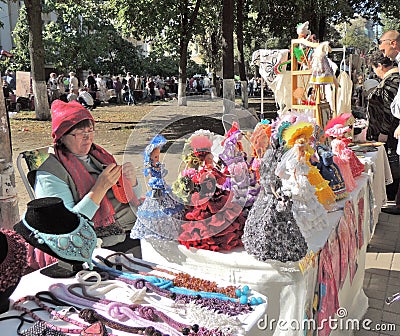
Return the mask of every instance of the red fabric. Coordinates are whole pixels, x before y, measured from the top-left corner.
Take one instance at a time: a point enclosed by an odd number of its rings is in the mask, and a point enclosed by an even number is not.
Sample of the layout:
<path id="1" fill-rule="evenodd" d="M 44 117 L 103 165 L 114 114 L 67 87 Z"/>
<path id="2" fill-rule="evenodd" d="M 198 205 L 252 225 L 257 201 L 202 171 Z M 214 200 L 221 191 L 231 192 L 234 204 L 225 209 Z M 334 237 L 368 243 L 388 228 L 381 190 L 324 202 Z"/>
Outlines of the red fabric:
<path id="1" fill-rule="evenodd" d="M 66 103 L 60 100 L 54 100 L 51 106 L 52 116 L 52 132 L 53 142 L 55 143 L 70 129 L 78 123 L 82 121 L 87 119 L 92 120 L 93 124 L 95 122 L 90 112 L 85 108 L 78 102 L 74 100 L 70 102 Z"/>
<path id="2" fill-rule="evenodd" d="M 224 250 L 230 250 L 235 247 L 242 246 L 241 238 L 243 234 L 245 219 L 242 213 L 242 209 L 239 204 L 231 202 L 232 196 L 224 194 L 217 201 L 212 198 L 201 204 L 194 204 L 194 208 L 186 214 L 186 218 L 190 221 L 182 224 L 182 232 L 178 239 L 179 243 L 189 248 L 190 247 L 215 251 Z M 194 193 L 192 199 L 197 197 L 199 193 Z"/>
<path id="3" fill-rule="evenodd" d="M 223 147 L 225 142 L 225 141 L 231 137 L 235 132 L 239 131 L 239 125 L 237 121 L 234 121 L 230 129 L 226 134 L 224 139 L 221 144 Z"/>
<path id="4" fill-rule="evenodd" d="M 95 183 L 95 178 L 84 168 L 83 164 L 76 156 L 69 152 L 64 152 L 56 147 L 55 150 L 55 155 L 71 176 L 77 188 L 79 198 L 82 199 L 91 189 Z M 100 203 L 100 206 L 92 219 L 95 227 L 105 227 L 115 222 L 114 216 L 115 212 L 110 200 L 105 196 Z M 101 147 L 93 144 L 92 148 L 89 153 L 95 157 L 100 163 L 107 164 L 116 163 L 114 157 Z M 128 196 L 133 197 L 132 202 L 138 204 L 138 201 L 133 192 Z M 121 194 L 125 191 L 118 190 Z M 127 186 L 124 181 L 123 186 Z M 125 198 L 128 199 L 128 198 L 125 194 Z"/>

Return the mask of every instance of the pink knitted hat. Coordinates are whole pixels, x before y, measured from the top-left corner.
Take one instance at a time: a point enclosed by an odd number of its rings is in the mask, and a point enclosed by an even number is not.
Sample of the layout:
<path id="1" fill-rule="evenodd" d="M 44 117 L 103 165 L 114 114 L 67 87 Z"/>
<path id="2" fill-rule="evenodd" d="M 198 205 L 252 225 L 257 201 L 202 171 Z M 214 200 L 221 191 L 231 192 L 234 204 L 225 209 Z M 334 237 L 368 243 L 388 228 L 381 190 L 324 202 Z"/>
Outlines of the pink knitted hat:
<path id="1" fill-rule="evenodd" d="M 93 124 L 95 122 L 91 113 L 78 102 L 74 100 L 70 102 L 66 103 L 60 100 L 56 100 L 51 104 L 52 118 L 52 132 L 53 142 L 56 143 L 67 131 L 80 122 L 86 119 L 92 120 Z"/>

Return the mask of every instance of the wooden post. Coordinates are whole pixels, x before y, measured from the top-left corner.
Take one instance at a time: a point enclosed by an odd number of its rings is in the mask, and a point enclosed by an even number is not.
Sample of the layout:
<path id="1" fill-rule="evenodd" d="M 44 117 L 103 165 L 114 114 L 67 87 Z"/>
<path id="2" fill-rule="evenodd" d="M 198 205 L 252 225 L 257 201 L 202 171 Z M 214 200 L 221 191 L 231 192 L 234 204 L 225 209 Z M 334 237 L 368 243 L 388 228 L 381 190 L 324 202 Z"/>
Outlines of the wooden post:
<path id="1" fill-rule="evenodd" d="M 10 129 L 8 114 L 5 105 L 3 90 L 0 90 L 0 227 L 10 229 L 19 221 L 18 200 L 15 185 L 15 178 L 12 160 L 12 153 Z"/>
<path id="2" fill-rule="evenodd" d="M 263 103 L 264 105 L 263 98 L 264 94 L 263 93 L 264 84 L 264 80 L 262 76 L 261 77 L 261 120 L 265 119 L 264 118 L 264 107 Z"/>

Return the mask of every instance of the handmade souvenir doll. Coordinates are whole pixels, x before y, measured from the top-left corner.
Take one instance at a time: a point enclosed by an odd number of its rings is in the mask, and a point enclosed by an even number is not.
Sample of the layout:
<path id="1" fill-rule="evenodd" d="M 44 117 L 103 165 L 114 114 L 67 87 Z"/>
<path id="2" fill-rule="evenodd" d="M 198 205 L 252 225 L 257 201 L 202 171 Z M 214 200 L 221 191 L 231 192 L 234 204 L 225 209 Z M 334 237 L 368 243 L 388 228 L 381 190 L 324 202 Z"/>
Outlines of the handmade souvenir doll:
<path id="1" fill-rule="evenodd" d="M 193 247 L 212 250 L 228 250 L 236 246 L 241 246 L 242 243 L 240 239 L 243 233 L 245 219 L 242 214 L 242 207 L 237 203 L 232 202 L 233 194 L 226 190 L 222 190 L 222 186 L 225 182 L 226 176 L 215 167 L 211 148 L 212 142 L 207 135 L 197 134 L 190 138 L 190 145 L 194 155 L 199 159 L 201 163 L 197 173 L 192 176 L 192 181 L 194 185 L 194 191 L 191 197 L 191 205 L 189 210 L 186 214 L 187 221 L 182 226 L 182 232 L 178 239 L 181 244 L 187 247 Z"/>
<path id="2" fill-rule="evenodd" d="M 253 150 L 251 162 L 251 170 L 256 174 L 256 178 L 258 181 L 260 177 L 259 170 L 260 165 L 263 157 L 269 145 L 272 129 L 271 125 L 270 125 L 268 120 L 264 120 L 257 124 L 250 138 L 251 145 Z"/>
<path id="3" fill-rule="evenodd" d="M 335 118 L 329 120 L 325 128 L 326 130 L 336 124 L 342 124 L 344 127 L 349 126 L 349 132 L 343 133 L 345 134 L 339 138 L 347 148 L 352 141 L 352 137 L 346 136 L 350 131 L 354 124 L 355 119 L 351 113 L 343 113 Z M 355 178 L 361 175 L 364 171 L 364 164 L 360 161 L 355 153 L 351 150 L 349 153 L 350 157 L 350 165 L 353 176 Z"/>
<path id="4" fill-rule="evenodd" d="M 292 198 L 293 202 L 292 211 L 297 224 L 308 245 L 311 237 L 315 232 L 323 229 L 329 226 L 326 210 L 318 200 L 315 194 L 315 187 L 313 187 L 307 177 L 310 170 L 310 166 L 307 161 L 307 148 L 308 144 L 306 140 L 311 136 L 313 129 L 306 125 L 299 124 L 290 126 L 285 132 L 283 136 L 288 145 L 289 149 L 282 157 L 276 169 L 276 173 L 282 180 L 282 189 L 284 193 Z M 296 130 L 290 129 L 294 127 Z"/>
<path id="5" fill-rule="evenodd" d="M 236 202 L 244 207 L 250 207 L 253 203 L 259 191 L 259 187 L 256 183 L 256 179 L 250 175 L 249 166 L 246 160 L 246 154 L 243 150 L 243 147 L 240 140 L 242 139 L 242 134 L 238 127 L 238 123 L 234 122 L 222 144 L 224 148 L 219 157 L 225 167 L 227 177 L 223 187 L 232 191 L 234 195 L 233 202 Z"/>
<path id="6" fill-rule="evenodd" d="M 197 187 L 193 182 L 193 177 L 197 174 L 199 169 L 204 163 L 205 155 L 200 155 L 200 152 L 196 153 L 191 146 L 192 141 L 193 137 L 196 140 L 197 135 L 201 135 L 200 139 L 205 143 L 201 144 L 205 146 L 207 150 L 210 149 L 213 143 L 213 133 L 208 130 L 200 129 L 192 134 L 189 138 L 185 143 L 183 150 L 182 157 L 182 162 L 184 162 L 185 166 L 184 170 L 180 174 L 176 181 L 172 185 L 172 189 L 173 193 L 183 201 L 185 205 L 190 205 L 191 201 L 191 197 L 193 193 Z"/>
<path id="7" fill-rule="evenodd" d="M 135 224 L 131 231 L 131 238 L 135 239 L 139 239 L 147 237 L 152 237 L 162 239 L 173 240 L 177 238 L 180 232 L 181 221 L 184 216 L 184 208 L 182 203 L 179 199 L 175 198 L 166 184 L 164 178 L 168 172 L 165 168 L 165 165 L 160 162 L 160 149 L 166 144 L 166 139 L 160 135 L 156 135 L 144 151 L 144 173 L 145 177 L 149 177 L 148 186 L 152 189 L 147 193 L 143 204 L 139 206 L 137 213 L 137 219 Z"/>
<path id="8" fill-rule="evenodd" d="M 302 66 L 302 69 L 308 69 L 309 67 L 310 58 L 311 54 L 311 49 L 306 46 L 302 44 L 297 45 L 299 46 L 294 47 L 293 53 L 296 58 L 298 63 Z M 299 23 L 296 27 L 296 31 L 298 36 L 298 39 L 307 39 L 311 36 L 311 32 L 309 29 L 309 22 L 307 21 L 303 23 Z"/>
<path id="9" fill-rule="evenodd" d="M 272 260 L 277 260 L 282 262 L 297 261 L 303 258 L 307 253 L 307 244 L 297 225 L 292 212 L 292 202 L 290 198 L 282 194 L 280 189 L 281 185 L 281 180 L 275 174 L 275 169 L 282 155 L 283 147 L 279 145 L 279 141 L 275 138 L 262 159 L 260 169 L 260 177 L 261 191 L 249 213 L 248 217 L 245 224 L 244 232 L 242 239 L 245 249 L 250 255 L 254 255 L 256 259 L 263 261 Z"/>
<path id="10" fill-rule="evenodd" d="M 342 117 L 339 116 L 329 121 L 325 129 L 326 135 L 330 136 L 334 139 L 331 142 L 332 151 L 335 155 L 334 158 L 334 162 L 337 164 L 344 179 L 347 191 L 349 192 L 353 191 L 356 186 L 354 177 L 360 175 L 364 169 L 364 165 L 361 163 L 352 150 L 348 148 L 348 141 L 345 134 L 350 131 L 350 126 L 345 126 L 345 122 Z"/>
<path id="11" fill-rule="evenodd" d="M 345 182 L 338 166 L 334 161 L 334 154 L 324 146 L 318 146 L 317 151 L 320 158 L 320 161 L 316 163 L 316 165 L 324 179 L 329 180 L 329 185 L 335 195 L 337 201 L 348 196 L 348 193 L 346 189 Z"/>
<path id="12" fill-rule="evenodd" d="M 335 86 L 339 86 L 336 78 L 331 64 L 328 59 L 327 55 L 331 49 L 328 41 L 320 43 L 316 49 L 315 47 L 311 61 L 311 68 L 312 72 L 309 83 L 312 84 L 324 85 L 329 84 L 335 84 Z"/>
<path id="13" fill-rule="evenodd" d="M 324 179 L 318 169 L 311 164 L 318 159 L 314 156 L 314 149 L 308 144 L 311 140 L 314 128 L 314 124 L 306 122 L 299 122 L 286 129 L 284 133 L 284 138 L 287 142 L 286 144 L 288 148 L 292 147 L 298 139 L 303 139 L 304 145 L 303 147 L 305 151 L 305 161 L 309 167 L 307 177 L 311 185 L 315 187 L 315 194 L 317 197 L 319 202 L 328 210 L 330 210 L 334 207 L 336 198 L 333 192 L 329 186 L 329 181 Z"/>
<path id="14" fill-rule="evenodd" d="M 331 150 L 328 146 L 324 144 L 326 139 L 324 132 L 317 124 L 315 127 L 314 134 L 315 142 L 314 146 L 317 154 L 318 154 L 319 160 L 311 163 L 318 168 L 322 176 L 325 180 L 329 181 L 329 186 L 335 194 L 336 200 L 342 199 L 348 196 L 344 180 L 339 168 L 336 164 L 333 159 L 334 155 Z"/>

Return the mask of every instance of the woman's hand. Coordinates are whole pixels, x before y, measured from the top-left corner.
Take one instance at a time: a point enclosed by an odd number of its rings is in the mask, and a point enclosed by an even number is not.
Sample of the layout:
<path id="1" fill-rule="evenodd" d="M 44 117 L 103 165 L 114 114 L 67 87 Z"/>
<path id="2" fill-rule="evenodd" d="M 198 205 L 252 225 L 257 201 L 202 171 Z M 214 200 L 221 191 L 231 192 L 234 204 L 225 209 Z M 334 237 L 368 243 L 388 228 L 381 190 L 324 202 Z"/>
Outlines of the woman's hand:
<path id="1" fill-rule="evenodd" d="M 123 176 L 129 180 L 132 184 L 132 185 L 134 188 L 137 184 L 137 178 L 135 168 L 131 162 L 127 162 L 122 165 L 122 172 Z"/>
<path id="2" fill-rule="evenodd" d="M 112 186 L 116 184 L 122 172 L 122 166 L 113 163 L 108 165 L 98 177 L 94 185 L 88 194 L 91 199 L 98 205 L 104 197 L 107 192 Z"/>

